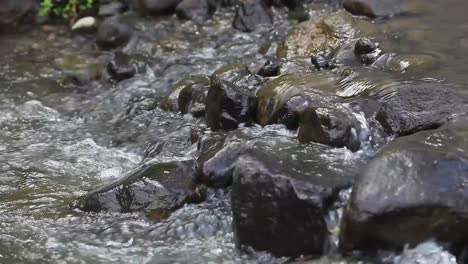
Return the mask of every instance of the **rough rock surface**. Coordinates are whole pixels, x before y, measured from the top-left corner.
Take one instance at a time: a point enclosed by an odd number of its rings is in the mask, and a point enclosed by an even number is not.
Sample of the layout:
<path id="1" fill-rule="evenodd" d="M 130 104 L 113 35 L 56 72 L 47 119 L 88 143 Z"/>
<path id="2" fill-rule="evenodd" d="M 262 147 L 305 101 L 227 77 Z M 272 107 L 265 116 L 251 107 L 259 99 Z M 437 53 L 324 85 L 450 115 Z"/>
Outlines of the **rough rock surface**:
<path id="1" fill-rule="evenodd" d="M 468 189 L 466 183 L 468 179 L 468 142 L 466 138 L 468 131 L 468 118 L 464 116 L 450 122 L 437 130 L 420 132 L 410 136 L 398 138 L 382 149 L 378 155 L 367 165 L 358 181 L 354 185 L 351 200 L 345 212 L 342 224 L 342 247 L 347 250 L 356 249 L 366 250 L 389 249 L 401 249 L 406 243 L 413 246 L 430 239 L 455 244 L 468 241 L 468 231 L 464 228 L 468 223 Z"/>
<path id="2" fill-rule="evenodd" d="M 392 133 L 400 136 L 414 133 L 419 131 L 437 128 L 444 124 L 453 114 L 464 113 L 468 111 L 468 95 L 457 90 L 453 87 L 441 84 L 431 84 L 414 84 L 397 87 L 395 93 L 387 97 L 382 99 L 383 105 L 379 111 L 376 118 L 381 123 L 388 133 Z"/>

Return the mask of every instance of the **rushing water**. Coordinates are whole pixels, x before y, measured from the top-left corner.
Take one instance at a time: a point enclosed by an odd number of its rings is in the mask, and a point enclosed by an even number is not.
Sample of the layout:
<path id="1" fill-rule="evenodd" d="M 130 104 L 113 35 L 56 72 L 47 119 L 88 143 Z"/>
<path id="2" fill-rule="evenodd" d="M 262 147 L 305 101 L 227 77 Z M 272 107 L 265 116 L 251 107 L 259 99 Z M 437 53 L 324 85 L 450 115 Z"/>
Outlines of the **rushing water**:
<path id="1" fill-rule="evenodd" d="M 82 88 L 67 82 L 65 76 L 76 75 L 100 67 L 109 53 L 96 51 L 90 40 L 58 31 L 38 30 L 30 34 L 1 36 L 0 41 L 0 158 L 0 263 L 212 263 L 283 262 L 265 253 L 242 254 L 235 248 L 231 226 L 229 191 L 210 191 L 206 202 L 196 205 L 186 205 L 161 222 L 153 223 L 140 214 L 87 214 L 69 209 L 69 203 L 95 185 L 111 181 L 140 163 L 147 149 L 154 141 L 155 133 L 168 134 L 167 140 L 172 142 L 165 155 L 183 156 L 193 151 L 193 147 L 177 140 L 181 136 L 174 123 L 200 125 L 197 120 L 157 110 L 145 113 L 145 106 L 157 101 L 172 83 L 190 75 L 201 74 L 208 75 L 223 65 L 262 59 L 257 50 L 262 43 L 279 39 L 292 26 L 281 13 L 275 24 L 249 34 L 240 33 L 230 29 L 232 11 L 224 11 L 202 26 L 172 18 L 160 21 L 138 20 L 138 27 L 155 33 L 142 36 L 145 41 L 136 40 L 129 49 L 136 50 L 137 61 L 141 66 L 136 77 L 115 85 L 106 81 L 90 81 Z M 432 54 L 437 60 L 437 68 L 416 77 L 410 73 L 391 74 L 390 82 L 406 82 L 419 78 L 428 81 L 441 81 L 468 84 L 468 21 L 466 17 L 468 2 L 461 0 L 409 0 L 405 2 L 407 12 L 393 19 L 375 21 L 383 33 L 375 38 L 381 40 L 381 49 L 398 53 Z M 373 87 L 372 83 L 355 82 L 345 92 L 354 94 Z M 373 153 L 366 149 L 355 154 L 341 150 L 329 155 L 350 155 L 337 160 L 358 158 Z M 332 12 L 333 8 L 323 4 L 311 5 L 311 16 Z M 397 263 L 404 263 L 405 256 L 396 258 Z M 366 75 L 362 68 L 357 74 Z M 431 251 L 441 250 L 434 246 Z"/>

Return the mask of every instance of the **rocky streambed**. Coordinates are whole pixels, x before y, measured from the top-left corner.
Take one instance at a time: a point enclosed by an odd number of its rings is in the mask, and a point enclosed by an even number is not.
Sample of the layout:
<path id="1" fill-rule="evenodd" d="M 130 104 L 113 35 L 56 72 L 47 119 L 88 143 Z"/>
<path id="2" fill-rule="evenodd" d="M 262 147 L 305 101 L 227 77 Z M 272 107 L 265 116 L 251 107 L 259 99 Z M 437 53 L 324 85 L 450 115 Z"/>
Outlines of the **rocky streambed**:
<path id="1" fill-rule="evenodd" d="M 468 65 L 468 21 L 464 13 L 468 5 L 462 0 L 429 1 L 417 0 L 272 1 L 252 0 L 238 1 L 182 0 L 102 1 L 91 17 L 80 19 L 73 30 L 49 23 L 24 26 L 36 6 L 32 0 L 1 2 L 0 36 L 0 263 L 460 263 L 467 262 L 468 190 Z"/>

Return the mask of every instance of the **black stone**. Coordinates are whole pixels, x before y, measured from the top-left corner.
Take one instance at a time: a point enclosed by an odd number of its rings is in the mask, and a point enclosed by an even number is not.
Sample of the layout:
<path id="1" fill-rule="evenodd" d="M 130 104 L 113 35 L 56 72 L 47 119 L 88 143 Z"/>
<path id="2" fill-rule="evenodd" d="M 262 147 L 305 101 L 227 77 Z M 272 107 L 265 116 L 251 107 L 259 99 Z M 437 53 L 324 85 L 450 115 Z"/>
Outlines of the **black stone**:
<path id="1" fill-rule="evenodd" d="M 278 76 L 280 75 L 281 65 L 280 63 L 268 60 L 264 65 L 263 67 L 259 69 L 258 74 L 259 75 L 263 77 L 271 77 Z"/>
<path id="2" fill-rule="evenodd" d="M 131 78 L 135 75 L 136 71 L 135 67 L 131 64 L 129 58 L 123 53 L 119 51 L 113 54 L 112 58 L 108 64 L 107 67 L 107 71 L 112 78 L 117 81 L 120 81 Z"/>
<path id="3" fill-rule="evenodd" d="M 464 92 L 457 90 L 457 88 L 450 85 L 423 83 L 395 87 L 396 91 L 388 97 L 382 99 L 383 102 L 382 107 L 377 114 L 376 118 L 382 125 L 388 133 L 400 136 L 407 135 L 420 131 L 437 128 L 444 124 L 452 115 L 462 113 L 468 112 L 468 95 Z"/>
<path id="4" fill-rule="evenodd" d="M 382 149 L 379 153 L 367 166 L 354 186 L 350 203 L 345 212 L 342 223 L 341 244 L 344 250 L 369 250 L 390 249 L 395 250 L 402 249 L 406 244 L 413 246 L 425 241 L 434 239 L 450 245 L 465 244 L 468 239 L 468 230 L 464 227 L 468 226 L 468 189 L 466 183 L 468 179 L 468 142 L 465 137 L 468 130 L 468 120 L 466 116 L 452 121 L 437 130 L 420 132 L 414 135 L 398 138 Z"/>
<path id="5" fill-rule="evenodd" d="M 329 63 L 325 57 L 321 55 L 315 55 L 311 56 L 311 62 L 317 70 L 320 70 L 329 69 L 330 67 Z"/>

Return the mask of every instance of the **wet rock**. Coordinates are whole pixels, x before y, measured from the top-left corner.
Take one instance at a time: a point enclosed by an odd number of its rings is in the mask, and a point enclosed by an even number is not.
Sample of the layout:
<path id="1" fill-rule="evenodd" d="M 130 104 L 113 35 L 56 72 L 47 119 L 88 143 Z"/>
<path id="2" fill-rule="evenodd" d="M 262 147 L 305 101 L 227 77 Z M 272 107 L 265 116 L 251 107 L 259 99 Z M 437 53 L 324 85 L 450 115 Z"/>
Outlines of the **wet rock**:
<path id="1" fill-rule="evenodd" d="M 11 31 L 17 25 L 21 23 L 30 15 L 34 16 L 37 11 L 37 2 L 34 0 L 5 0 L 0 2 L 0 31 Z"/>
<path id="2" fill-rule="evenodd" d="M 151 215 L 166 215 L 188 202 L 195 202 L 201 199 L 200 193 L 197 193 L 194 183 L 194 179 L 196 162 L 194 160 L 186 159 L 173 161 L 155 160 L 148 161 L 130 171 L 120 179 L 116 181 L 98 188 L 85 195 L 74 202 L 73 207 L 89 212 L 97 212 L 104 211 L 125 213 L 139 211 L 144 211 Z"/>
<path id="3" fill-rule="evenodd" d="M 257 92 L 258 103 L 257 110 L 257 122 L 263 126 L 276 123 L 283 123 L 287 125 L 291 128 L 296 128 L 299 122 L 299 118 L 302 112 L 310 106 L 320 107 L 329 103 L 337 100 L 334 90 L 333 77 L 328 75 L 316 73 L 312 74 L 283 75 L 273 80 L 266 82 Z"/>
<path id="4" fill-rule="evenodd" d="M 281 64 L 278 62 L 276 62 L 268 60 L 263 66 L 263 67 L 259 69 L 258 74 L 259 75 L 263 77 L 271 77 L 278 76 L 282 73 L 280 72 L 281 68 Z"/>
<path id="5" fill-rule="evenodd" d="M 116 48 L 125 44 L 129 41 L 132 35 L 132 29 L 126 24 L 120 21 L 119 17 L 112 17 L 105 19 L 99 27 L 97 32 L 96 41 L 97 45 L 102 49 L 106 50 Z"/>
<path id="6" fill-rule="evenodd" d="M 361 145 L 358 137 L 359 123 L 349 110 L 338 105 L 322 108 L 309 108 L 302 113 L 298 133 L 298 138 L 300 142 L 305 143 L 315 142 L 340 148 L 345 147 L 353 151 L 357 151 Z"/>
<path id="7" fill-rule="evenodd" d="M 259 85 L 263 82 L 263 79 L 258 75 L 253 74 L 249 69 L 247 65 L 243 64 L 232 64 L 234 65 L 229 65 L 222 67 L 214 72 L 211 77 L 211 79 L 217 79 L 233 83 L 233 84 L 245 87 L 246 89 L 253 90 Z"/>
<path id="8" fill-rule="evenodd" d="M 314 54 L 324 53 L 325 54 L 336 48 L 341 44 L 353 37 L 355 33 L 353 22 L 353 18 L 349 15 L 343 12 L 329 16 L 301 23 L 288 33 L 282 44 L 277 51 L 277 56 L 281 58 L 287 58 L 305 56 L 310 56 Z"/>
<path id="9" fill-rule="evenodd" d="M 343 0 L 343 7 L 348 11 L 354 15 L 367 16 L 371 18 L 378 17 L 390 17 L 399 14 L 401 10 L 400 9 L 401 0 Z"/>
<path id="10" fill-rule="evenodd" d="M 279 256 L 322 255 L 328 244 L 328 230 L 325 218 L 333 203 L 337 198 L 338 191 L 352 182 L 353 175 L 348 171 L 341 173 L 325 168 L 327 162 L 314 154 L 319 150 L 318 145 L 308 146 L 300 146 L 283 139 L 272 143 L 258 142 L 243 153 L 236 163 L 233 177 L 232 194 L 233 225 L 237 246 L 250 246 L 257 250 L 264 250 Z M 317 158 L 312 161 L 309 155 Z"/>
<path id="11" fill-rule="evenodd" d="M 256 98 L 253 92 L 244 86 L 237 85 L 233 83 L 216 78 L 211 79 L 211 85 L 207 95 L 206 112 L 205 118 L 208 126 L 213 130 L 217 130 L 221 129 L 226 130 L 236 129 L 240 123 L 251 123 L 255 117 L 256 107 Z"/>
<path id="12" fill-rule="evenodd" d="M 233 23 L 234 28 L 244 32 L 250 32 L 254 31 L 259 25 L 264 24 L 269 24 L 273 23 L 273 18 L 270 10 L 262 0 L 242 0 L 242 1 L 237 10 Z"/>
<path id="13" fill-rule="evenodd" d="M 241 144 L 237 142 L 235 143 L 227 143 L 226 145 L 223 140 L 223 144 L 219 144 L 212 149 L 211 156 L 207 159 L 202 164 L 202 172 L 200 180 L 205 184 L 209 186 L 214 187 L 221 188 L 230 186 L 232 183 L 232 177 L 235 163 L 239 157 L 243 154 L 244 149 L 243 149 Z M 206 155 L 205 158 L 208 158 Z"/>
<path id="14" fill-rule="evenodd" d="M 155 15 L 168 14 L 174 12 L 177 6 L 182 0 L 137 0 L 138 2 L 138 7 L 141 12 L 148 15 Z"/>
<path id="15" fill-rule="evenodd" d="M 209 18 L 216 10 L 216 4 L 211 0 L 184 0 L 176 7 L 176 12 L 177 16 L 181 19 L 194 20 L 203 20 Z"/>
<path id="16" fill-rule="evenodd" d="M 345 212 L 342 224 L 342 248 L 348 250 L 357 249 L 366 250 L 389 249 L 402 249 L 406 244 L 413 246 L 430 239 L 434 239 L 443 243 L 454 244 L 466 242 L 468 237 L 468 233 L 464 227 L 468 224 L 467 212 L 468 190 L 466 186 L 468 166 L 468 144 L 466 138 L 468 131 L 468 120 L 465 116 L 456 119 L 436 130 L 421 132 L 410 136 L 398 138 L 382 149 L 379 153 L 367 166 L 354 186 L 350 203 Z"/>
<path id="17" fill-rule="evenodd" d="M 409 249 L 405 249 L 401 255 L 395 257 L 393 261 L 394 264 L 419 263 L 428 263 L 451 264 L 457 264 L 456 258 L 442 247 L 433 241 L 429 241 L 418 245 L 414 248 Z"/>
<path id="18" fill-rule="evenodd" d="M 312 55 L 311 58 L 311 62 L 317 70 L 322 70 L 329 69 L 330 67 L 329 63 L 325 57 L 321 55 Z"/>
<path id="19" fill-rule="evenodd" d="M 129 59 L 126 54 L 123 53 L 119 51 L 113 54 L 112 58 L 108 64 L 107 67 L 107 71 L 112 78 L 118 82 L 132 77 L 135 75 L 136 71 L 135 67 L 131 64 Z"/>
<path id="20" fill-rule="evenodd" d="M 356 42 L 354 50 L 355 52 L 355 53 L 359 55 L 366 54 L 370 53 L 374 51 L 378 48 L 378 45 L 367 38 L 361 38 Z"/>
<path id="21" fill-rule="evenodd" d="M 178 83 L 172 88 L 167 100 L 162 107 L 166 110 L 175 112 L 179 112 L 183 114 L 190 114 L 195 117 L 201 117 L 205 115 L 206 105 L 206 99 L 210 85 L 210 78 L 203 76 L 193 76 L 189 78 L 184 80 L 183 80 Z"/>
<path id="22" fill-rule="evenodd" d="M 384 104 L 377 114 L 376 118 L 382 125 L 388 133 L 400 136 L 411 134 L 419 131 L 438 128 L 446 122 L 453 114 L 464 113 L 468 111 L 468 95 L 457 91 L 455 87 L 439 84 L 429 84 L 419 84 L 400 86 L 391 97 L 382 100 Z"/>

